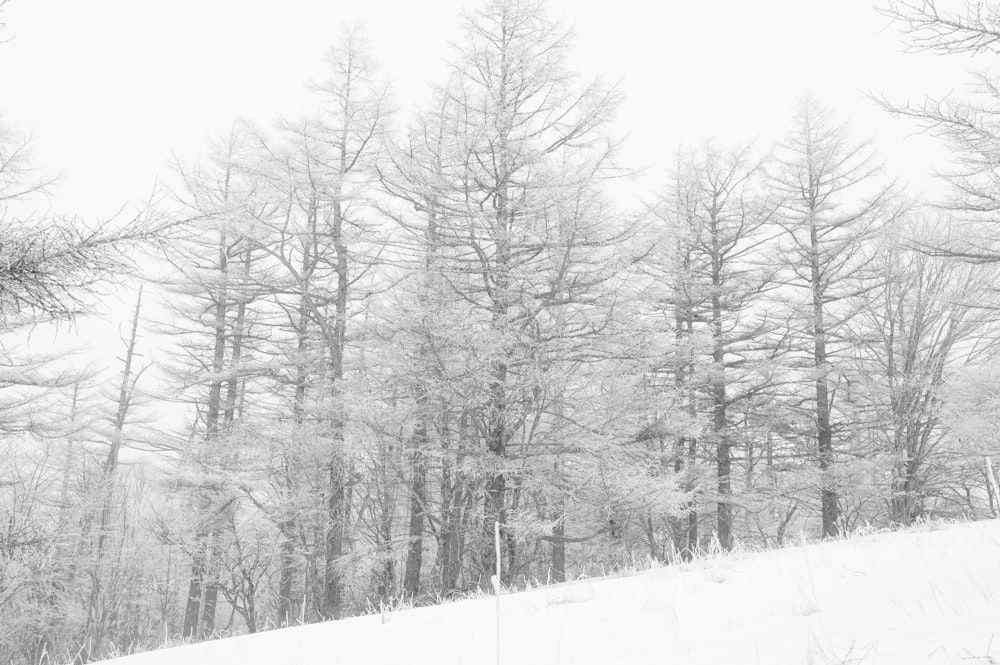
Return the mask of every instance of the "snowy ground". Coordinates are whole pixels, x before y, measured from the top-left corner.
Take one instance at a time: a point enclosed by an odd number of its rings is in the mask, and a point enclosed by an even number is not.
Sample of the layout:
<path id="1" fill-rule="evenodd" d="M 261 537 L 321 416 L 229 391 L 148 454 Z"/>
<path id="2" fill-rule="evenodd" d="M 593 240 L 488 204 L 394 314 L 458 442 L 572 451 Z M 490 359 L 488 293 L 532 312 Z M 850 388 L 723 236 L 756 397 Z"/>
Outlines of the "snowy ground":
<path id="1" fill-rule="evenodd" d="M 606 665 L 669 663 L 687 665 L 849 663 L 913 665 L 927 663 L 1000 664 L 1000 520 L 865 537 L 745 556 L 730 557 L 650 571 L 633 577 L 583 581 L 500 597 L 500 663 Z M 484 598 L 440 606 L 289 629 L 151 652 L 106 662 L 122 665 L 497 665 L 496 598 Z"/>

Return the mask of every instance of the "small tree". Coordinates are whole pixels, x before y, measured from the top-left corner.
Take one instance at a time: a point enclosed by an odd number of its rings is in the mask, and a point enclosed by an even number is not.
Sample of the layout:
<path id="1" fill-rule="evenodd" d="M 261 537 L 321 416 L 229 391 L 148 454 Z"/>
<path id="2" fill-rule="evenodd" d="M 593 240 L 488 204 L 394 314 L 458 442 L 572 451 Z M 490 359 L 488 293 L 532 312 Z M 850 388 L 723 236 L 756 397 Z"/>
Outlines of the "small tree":
<path id="1" fill-rule="evenodd" d="M 993 265 L 972 265 L 923 253 L 902 244 L 917 239 L 930 244 L 944 241 L 956 231 L 948 228 L 948 219 L 919 216 L 895 227 L 904 240 L 891 242 L 875 261 L 883 275 L 879 288 L 871 293 L 868 305 L 853 324 L 862 343 L 859 354 L 872 408 L 873 432 L 878 449 L 873 453 L 889 464 L 887 502 L 890 522 L 909 526 L 917 515 L 933 513 L 946 484 L 953 482 L 948 455 L 944 453 L 949 435 L 942 413 L 947 400 L 944 389 L 950 375 L 963 366 L 988 359 L 995 352 L 996 318 L 991 308 L 998 275 Z"/>

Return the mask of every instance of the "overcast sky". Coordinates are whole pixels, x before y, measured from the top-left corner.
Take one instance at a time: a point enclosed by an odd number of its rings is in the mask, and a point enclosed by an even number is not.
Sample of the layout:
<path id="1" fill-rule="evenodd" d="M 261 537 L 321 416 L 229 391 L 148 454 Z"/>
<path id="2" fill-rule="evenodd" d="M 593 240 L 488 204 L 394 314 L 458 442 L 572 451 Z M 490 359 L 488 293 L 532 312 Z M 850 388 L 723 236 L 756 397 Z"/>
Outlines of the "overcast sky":
<path id="1" fill-rule="evenodd" d="M 148 193 L 172 148 L 185 155 L 197 152 L 207 136 L 241 115 L 264 123 L 302 107 L 303 81 L 321 74 L 323 53 L 341 23 L 360 19 L 403 104 L 421 100 L 428 81 L 439 78 L 450 40 L 458 38 L 459 12 L 478 3 L 460 0 L 370 0 L 351 3 L 316 0 L 86 0 L 13 0 L 6 13 L 9 42 L 0 48 L 0 105 L 7 122 L 35 132 L 39 160 L 66 175 L 54 206 L 86 215 L 107 215 Z M 896 30 L 874 11 L 872 0 L 620 0 L 600 2 L 550 1 L 550 12 L 576 28 L 577 48 L 572 65 L 587 75 L 624 76 L 627 97 L 618 128 L 630 135 L 627 156 L 635 165 L 666 164 L 679 143 L 714 135 L 726 139 L 781 134 L 793 98 L 811 89 L 853 118 L 861 133 L 878 135 L 907 177 L 917 177 L 929 167 L 925 142 L 905 137 L 908 130 L 876 109 L 861 96 L 866 89 L 904 100 L 960 87 L 967 63 L 936 56 L 903 55 Z"/>

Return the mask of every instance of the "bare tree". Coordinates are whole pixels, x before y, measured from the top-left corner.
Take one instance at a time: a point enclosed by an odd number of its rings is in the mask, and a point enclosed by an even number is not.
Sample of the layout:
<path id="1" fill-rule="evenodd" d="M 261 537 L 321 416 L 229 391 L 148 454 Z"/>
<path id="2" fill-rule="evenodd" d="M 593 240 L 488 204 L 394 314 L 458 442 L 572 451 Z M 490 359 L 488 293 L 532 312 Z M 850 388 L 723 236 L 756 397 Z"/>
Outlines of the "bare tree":
<path id="1" fill-rule="evenodd" d="M 240 126 L 234 124 L 229 134 L 214 142 L 207 159 L 190 165 L 176 159 L 175 168 L 181 183 L 175 198 L 200 221 L 185 225 L 183 234 L 164 253 L 171 270 L 161 279 L 170 297 L 167 307 L 172 316 L 158 325 L 159 332 L 177 343 L 177 360 L 167 368 L 173 383 L 170 399 L 190 404 L 194 410 L 194 425 L 178 444 L 193 472 L 181 479 L 190 492 L 195 523 L 190 541 L 185 543 L 193 560 L 183 634 L 190 637 L 211 634 L 214 629 L 222 528 L 227 522 L 219 506 L 232 506 L 231 491 L 220 484 L 218 474 L 229 463 L 222 440 L 231 430 L 245 402 L 248 381 L 256 372 L 247 369 L 251 350 L 261 342 L 250 335 L 251 308 L 260 291 L 253 279 L 256 268 L 251 243 L 256 206 L 261 205 L 253 178 L 239 167 L 248 139 Z"/>
<path id="2" fill-rule="evenodd" d="M 723 548 L 731 550 L 733 525 L 732 468 L 737 416 L 747 403 L 773 387 L 773 379 L 763 365 L 775 357 L 773 333 L 777 322 L 765 314 L 765 294 L 776 287 L 775 267 L 764 265 L 764 250 L 775 242 L 775 205 L 766 200 L 763 190 L 763 162 L 751 156 L 751 146 L 725 150 L 708 144 L 702 150 L 686 152 L 680 162 L 676 188 L 652 212 L 674 224 L 675 254 L 666 261 L 674 266 L 672 304 L 678 359 L 674 366 L 679 389 L 707 392 L 706 401 L 710 404 L 709 427 L 702 437 L 715 446 L 712 457 L 716 467 L 717 536 Z M 704 329 L 708 341 L 705 360 L 694 360 L 698 352 L 692 346 L 695 329 Z M 678 450 L 674 452 L 675 465 L 691 453 Z M 689 407 L 698 410 L 696 400 L 689 398 Z M 699 374 L 693 374 L 695 363 L 703 368 Z"/>
<path id="3" fill-rule="evenodd" d="M 879 288 L 871 293 L 870 303 L 854 323 L 863 352 L 865 371 L 879 414 L 875 415 L 875 435 L 881 449 L 873 454 L 887 454 L 891 469 L 887 503 L 891 523 L 909 525 L 918 515 L 933 514 L 935 501 L 947 492 L 941 484 L 953 481 L 940 448 L 949 432 L 942 422 L 943 389 L 951 373 L 966 364 L 981 362 L 995 352 L 996 319 L 991 311 L 997 276 L 993 265 L 972 265 L 926 254 L 902 244 L 919 237 L 933 243 L 955 233 L 947 227 L 947 219 L 922 216 L 911 220 L 897 232 L 908 241 L 891 241 L 875 262 L 883 274 Z"/>
<path id="4" fill-rule="evenodd" d="M 787 274 L 783 281 L 802 296 L 793 302 L 793 329 L 800 331 L 796 345 L 805 379 L 813 384 L 814 396 L 809 401 L 815 424 L 816 461 L 823 476 L 821 492 L 822 529 L 825 537 L 838 534 L 838 496 L 832 475 L 837 457 L 835 435 L 836 392 L 838 377 L 834 362 L 848 341 L 844 338 L 845 324 L 859 312 L 859 297 L 878 286 L 878 277 L 871 272 L 872 242 L 881 228 L 895 213 L 892 203 L 893 186 L 882 177 L 882 167 L 869 144 L 850 142 L 847 125 L 835 123 L 829 110 L 810 96 L 798 103 L 793 128 L 778 151 L 771 184 L 782 203 L 778 216 L 786 231 L 782 255 Z"/>
<path id="5" fill-rule="evenodd" d="M 615 413 L 598 407 L 611 356 L 618 351 L 610 340 L 619 312 L 615 286 L 627 261 L 617 252 L 629 245 L 630 220 L 607 203 L 600 182 L 621 173 L 614 166 L 615 145 L 605 130 L 620 96 L 617 88 L 598 81 L 578 85 L 566 67 L 569 34 L 546 17 L 538 2 L 496 1 L 465 17 L 465 38 L 453 61 L 450 78 L 418 121 L 407 144 L 395 151 L 396 169 L 383 175 L 387 189 L 409 207 L 394 214 L 409 238 L 403 249 L 433 259 L 431 300 L 451 300 L 450 310 L 431 303 L 431 310 L 445 322 L 460 316 L 461 326 L 448 334 L 438 321 L 429 321 L 423 355 L 433 369 L 414 379 L 433 395 L 431 415 L 440 416 L 439 402 L 452 405 L 454 417 L 447 425 L 438 418 L 436 436 L 473 474 L 459 483 L 449 467 L 442 467 L 441 527 L 452 528 L 450 509 L 469 514 L 469 496 L 475 496 L 477 529 L 466 534 L 477 558 L 474 578 L 485 584 L 496 566 L 492 529 L 501 523 L 504 584 L 535 563 L 521 538 L 552 544 L 544 575 L 566 575 L 566 544 L 586 542 L 607 531 L 613 494 L 627 494 L 616 482 L 628 475 L 614 465 L 630 454 L 634 463 L 647 454 L 622 445 L 600 460 L 596 442 L 624 438 L 631 409 Z M 607 484 L 592 484 L 586 501 L 569 506 L 565 496 L 581 487 L 587 474 L 606 474 Z M 591 534 L 570 537 L 572 521 L 586 512 Z M 447 530 L 439 536 L 438 556 L 451 558 L 454 541 Z"/>
<path id="6" fill-rule="evenodd" d="M 118 396 L 110 434 L 109 449 L 97 485 L 97 532 L 93 563 L 90 573 L 91 587 L 88 605 L 85 641 L 81 648 L 81 655 L 86 654 L 83 659 L 100 654 L 111 610 L 108 595 L 103 585 L 114 582 L 108 575 L 106 559 L 113 535 L 112 520 L 116 508 L 115 501 L 121 497 L 119 471 L 121 450 L 124 443 L 126 425 L 136 397 L 136 384 L 148 366 L 140 368 L 135 367 L 138 356 L 137 351 L 138 333 L 142 299 L 142 287 L 139 288 L 129 334 L 123 341 L 125 345 L 125 354 Z"/>
<path id="7" fill-rule="evenodd" d="M 928 245 L 926 240 L 910 240 L 920 251 L 977 263 L 1000 261 L 1000 234 L 996 220 L 1000 205 L 996 189 L 1000 178 L 995 164 L 1000 148 L 1000 84 L 996 75 L 985 69 L 970 73 L 971 79 L 965 94 L 952 95 L 915 104 L 900 104 L 872 94 L 874 101 L 891 114 L 911 120 L 942 140 L 952 151 L 951 164 L 937 175 L 949 186 L 945 196 L 933 204 L 952 213 L 953 224 L 963 224 L 965 232 L 945 238 L 935 238 L 944 245 Z M 937 0 L 891 0 L 879 10 L 901 26 L 907 46 L 914 51 L 928 51 L 944 54 L 996 54 L 1000 49 L 1000 6 L 987 2 L 967 2 L 962 10 L 947 9 Z"/>
<path id="8" fill-rule="evenodd" d="M 292 414 L 304 437 L 323 439 L 322 467 L 325 478 L 317 489 L 325 516 L 319 528 L 323 539 L 317 546 L 323 558 L 319 614 L 327 619 L 340 618 L 347 602 L 343 568 L 349 546 L 354 475 L 349 426 L 351 393 L 346 385 L 359 365 L 352 356 L 350 326 L 365 314 L 368 300 L 377 287 L 374 269 L 383 243 L 367 208 L 373 177 L 373 163 L 377 158 L 387 118 L 386 91 L 376 63 L 368 53 L 363 31 L 356 27 L 345 29 L 327 55 L 329 78 L 313 85 L 317 107 L 299 119 L 282 121 L 274 137 L 258 131 L 255 136 L 257 157 L 249 167 L 260 177 L 274 206 L 255 219 L 260 231 L 254 246 L 271 268 L 262 283 L 278 316 L 270 324 L 291 367 L 290 375 L 279 378 L 292 392 Z M 298 527 L 293 516 L 282 512 L 281 528 L 290 548 Z M 290 590 L 291 578 L 287 567 L 282 574 L 282 599 Z M 283 598 L 280 613 L 286 622 L 291 603 Z M 290 463 L 311 466 L 317 461 L 309 456 Z M 290 565 L 290 550 L 283 559 Z"/>

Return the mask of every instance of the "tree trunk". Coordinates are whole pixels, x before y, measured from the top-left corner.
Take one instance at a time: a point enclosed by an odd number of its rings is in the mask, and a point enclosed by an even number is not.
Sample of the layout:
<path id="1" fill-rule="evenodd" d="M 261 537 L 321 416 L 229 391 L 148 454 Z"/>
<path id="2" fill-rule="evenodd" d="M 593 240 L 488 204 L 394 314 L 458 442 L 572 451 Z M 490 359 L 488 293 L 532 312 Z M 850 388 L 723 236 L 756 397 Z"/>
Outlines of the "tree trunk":
<path id="1" fill-rule="evenodd" d="M 218 437 L 222 395 L 221 374 L 224 366 L 226 343 L 226 323 L 228 288 L 228 261 L 225 231 L 219 231 L 217 270 L 221 276 L 219 290 L 215 295 L 214 330 L 214 344 L 212 366 L 213 378 L 210 384 L 207 403 L 205 424 L 206 428 L 205 439 L 207 445 Z M 204 596 L 210 591 L 205 581 L 210 553 L 207 542 L 212 539 L 209 525 L 201 525 L 196 535 L 184 624 L 182 632 L 184 637 L 198 638 L 202 616 L 205 616 Z M 202 507 L 210 510 L 210 501 L 206 500 Z M 198 517 L 204 519 L 204 509 Z"/>
<path id="2" fill-rule="evenodd" d="M 438 561 L 436 565 L 440 575 L 440 590 L 442 595 L 446 595 L 458 589 L 467 553 L 467 543 L 466 536 L 472 525 L 473 518 L 478 501 L 478 496 L 473 482 L 461 469 L 463 458 L 468 454 L 469 426 L 469 414 L 465 413 L 460 419 L 455 460 L 447 459 L 443 461 L 441 481 L 442 503 L 442 525 L 439 530 Z M 447 433 L 443 433 L 443 440 L 449 440 Z"/>
<path id="3" fill-rule="evenodd" d="M 731 500 L 731 455 L 727 416 L 727 391 L 725 371 L 725 347 L 723 335 L 721 292 L 723 281 L 721 265 L 722 254 L 714 218 L 711 226 L 712 238 L 712 314 L 713 360 L 712 396 L 713 406 L 713 435 L 716 445 L 717 477 L 717 488 L 719 496 L 717 503 L 717 526 L 719 543 L 723 550 L 730 551 L 733 545 L 732 540 L 733 511 Z"/>
<path id="4" fill-rule="evenodd" d="M 495 109 L 491 110 L 491 120 L 496 142 L 492 154 L 494 160 L 491 175 L 495 186 L 491 188 L 492 217 L 490 234 L 495 246 L 494 256 L 481 259 L 486 282 L 484 286 L 491 299 L 492 331 L 502 338 L 508 333 L 510 309 L 513 297 L 511 290 L 511 230 L 513 226 L 509 187 L 510 183 L 508 144 L 512 119 L 508 115 L 512 101 L 508 99 L 510 76 L 509 53 L 504 45 L 499 50 L 500 57 Z M 491 369 L 488 402 L 486 406 L 487 421 L 486 446 L 490 468 L 486 475 L 482 539 L 481 583 L 488 584 L 498 565 L 494 544 L 496 524 L 500 524 L 502 545 L 501 552 L 506 552 L 513 562 L 515 547 L 506 521 L 507 477 L 504 467 L 507 455 L 506 445 L 510 434 L 508 422 L 509 412 L 507 385 L 512 351 L 504 340 Z M 501 585 L 509 578 L 511 565 L 501 565 Z M 503 24 L 500 29 L 505 43 L 507 26 Z"/>
<path id="5" fill-rule="evenodd" d="M 279 581 L 277 611 L 277 622 L 279 627 L 286 627 L 291 625 L 294 614 L 293 603 L 293 586 L 295 559 L 294 533 L 295 529 L 294 523 L 291 519 L 281 521 L 278 526 L 281 534 L 281 539 L 279 559 Z"/>
<path id="6" fill-rule="evenodd" d="M 507 404 L 506 387 L 508 366 L 505 358 L 494 363 L 489 392 L 490 397 L 486 408 L 487 418 L 486 447 L 488 468 L 484 490 L 484 504 L 481 551 L 481 583 L 487 585 L 497 566 L 494 538 L 496 524 L 500 523 L 502 539 L 506 546 L 501 549 L 512 553 L 513 543 L 506 524 L 507 476 L 503 468 L 506 459 L 507 427 Z M 506 306 L 501 303 L 494 310 L 494 324 L 497 330 L 502 330 L 506 314 Z M 506 290 L 505 280 L 498 279 L 497 291 Z M 504 576 L 509 575 L 510 565 L 503 565 L 501 571 Z M 499 581 L 504 584 L 506 578 Z"/>
<path id="7" fill-rule="evenodd" d="M 111 515 L 114 509 L 114 497 L 117 473 L 125 423 L 132 400 L 134 386 L 132 368 L 137 340 L 137 335 L 143 288 L 139 287 L 130 334 L 126 344 L 126 355 L 109 451 L 99 483 L 101 503 L 98 525 L 98 536 L 94 563 L 91 575 L 92 584 L 89 603 L 86 633 L 86 650 L 90 658 L 99 654 L 105 629 L 104 622 L 102 583 L 104 574 L 103 561 L 110 532 Z M 76 395 L 74 390 L 74 411 Z"/>
<path id="8" fill-rule="evenodd" d="M 309 350 L 311 281 L 315 266 L 315 260 L 310 242 L 303 242 L 303 253 L 301 267 L 301 280 L 299 284 L 297 319 L 295 323 L 296 346 L 294 390 L 292 413 L 295 426 L 298 430 L 304 426 L 308 384 L 309 380 L 307 354 Z M 292 508 L 287 506 L 282 508 L 285 513 L 278 526 L 282 537 L 279 560 L 279 583 L 277 613 L 278 625 L 282 627 L 291 625 L 295 616 L 293 593 L 295 566 L 296 519 L 291 513 Z M 288 455 L 283 458 L 283 488 L 287 500 L 294 500 L 297 489 Z M 307 580 L 303 580 L 303 612 L 305 607 L 308 590 Z M 310 224 L 314 224 L 314 206 L 310 204 Z M 309 565 L 304 573 L 307 578 Z M 310 229 L 315 233 L 315 226 Z"/>
<path id="9" fill-rule="evenodd" d="M 896 453 L 897 459 L 893 462 L 891 483 L 890 487 L 889 516 L 891 523 L 902 526 L 908 526 L 912 523 L 913 496 L 909 461 L 907 457 L 907 451 L 904 445 L 901 449 L 897 448 Z"/>
<path id="10" fill-rule="evenodd" d="M 816 406 L 815 414 L 817 438 L 818 461 L 821 474 L 821 507 L 823 537 L 836 537 L 838 533 L 838 522 L 839 516 L 838 495 L 829 475 L 833 466 L 834 460 L 831 420 L 832 401 L 829 394 L 826 340 L 826 330 L 824 320 L 824 297 L 819 260 L 819 240 L 815 220 L 811 211 L 809 220 L 810 228 L 810 249 L 813 308 L 813 329 Z"/>
<path id="11" fill-rule="evenodd" d="M 201 634 L 203 638 L 211 638 L 215 631 L 215 622 L 219 589 L 218 582 L 213 580 L 205 583 L 205 590 L 202 611 L 202 627 Z"/>
<path id="12" fill-rule="evenodd" d="M 239 364 L 242 359 L 242 355 L 246 325 L 247 299 L 245 294 L 240 295 L 231 337 L 231 363 L 233 372 L 228 381 L 223 418 L 226 427 L 231 427 L 235 421 L 240 392 Z M 246 283 L 249 279 L 252 257 L 251 249 L 244 250 L 243 263 L 243 273 L 244 283 L 242 287 L 246 288 Z"/>
<path id="13" fill-rule="evenodd" d="M 686 561 L 693 561 L 694 554 L 699 550 L 698 533 L 698 513 L 696 500 L 691 500 L 687 516 L 687 525 L 685 537 L 685 546 L 681 553 L 682 559 Z M 693 489 L 694 483 L 693 471 L 697 463 L 698 445 L 698 437 L 687 437 L 687 464 L 691 478 L 688 482 L 688 489 Z M 685 389 L 687 396 L 687 408 L 693 423 L 697 417 L 697 404 L 694 388 L 686 384 Z M 693 313 L 689 311 L 685 317 L 685 321 L 687 340 L 690 345 L 693 338 Z M 688 355 L 687 376 L 690 377 L 694 370 L 693 363 L 693 350 L 689 349 Z"/>
<path id="14" fill-rule="evenodd" d="M 408 534 L 409 538 L 404 581 L 404 592 L 411 600 L 420 593 L 423 556 L 423 539 L 428 499 L 426 458 L 425 453 L 430 442 L 430 419 L 427 411 L 430 401 L 425 385 L 416 389 L 416 403 L 419 421 L 414 432 L 411 459 L 411 501 Z M 430 345 L 433 327 L 428 320 L 431 304 L 436 303 L 443 285 L 438 272 L 438 256 L 440 252 L 437 223 L 436 206 L 433 201 L 428 201 L 427 207 L 429 211 L 424 240 L 424 291 L 419 296 L 424 322 L 418 332 L 429 340 L 420 344 L 420 372 L 440 378 L 434 357 L 435 350 Z"/>
<path id="15" fill-rule="evenodd" d="M 698 532 L 698 516 L 697 505 L 693 500 L 687 516 L 686 553 L 682 551 L 682 558 L 687 561 L 692 560 L 695 552 L 699 551 Z M 688 458 L 689 465 L 693 466 L 697 460 L 697 438 L 692 436 L 689 440 Z"/>
<path id="16" fill-rule="evenodd" d="M 196 548 L 192 555 L 192 566 L 182 630 L 182 638 L 198 640 L 199 636 L 202 596 L 202 583 L 204 572 L 203 566 L 205 557 L 204 550 L 204 540 L 201 536 L 196 544 Z"/>
<path id="17" fill-rule="evenodd" d="M 328 620 L 341 618 L 343 607 L 343 589 L 342 574 L 338 566 L 345 552 L 345 489 L 342 477 L 342 472 L 337 463 L 329 463 L 328 468 L 328 481 L 327 518 L 325 542 L 325 560 L 322 611 L 323 617 Z"/>
<path id="18" fill-rule="evenodd" d="M 551 544 L 551 559 L 552 581 L 556 583 L 566 582 L 566 559 L 565 524 L 565 514 L 561 500 L 557 512 L 557 520 L 553 529 L 553 533 L 554 539 Z"/>
<path id="19" fill-rule="evenodd" d="M 462 551 L 461 542 L 463 491 L 459 474 L 453 471 L 450 462 L 446 461 L 442 473 L 441 489 L 442 495 L 442 522 L 439 530 L 437 564 L 440 576 L 440 590 L 442 594 L 447 594 L 457 589 L 462 565 Z"/>
<path id="20" fill-rule="evenodd" d="M 413 436 L 413 449 L 411 457 L 411 497 L 408 536 L 409 535 L 406 565 L 404 576 L 404 591 L 408 598 L 416 598 L 420 592 L 425 512 L 427 503 L 426 464 L 423 453 L 428 441 L 426 422 L 420 422 Z"/>
<path id="21" fill-rule="evenodd" d="M 336 252 L 337 289 L 335 299 L 335 319 L 330 351 L 331 357 L 331 386 L 335 413 L 331 422 L 332 428 L 333 448 L 328 466 L 328 482 L 326 552 L 323 612 L 327 619 L 341 619 L 343 607 L 343 583 L 339 567 L 340 561 L 344 555 L 348 513 L 347 497 L 349 492 L 345 482 L 344 439 L 345 424 L 340 395 L 344 369 L 343 359 L 346 337 L 348 283 L 348 264 L 347 249 L 343 236 L 343 219 L 340 200 L 333 200 L 333 219 L 332 238 Z M 345 155 L 342 151 L 342 172 L 346 172 Z"/>

